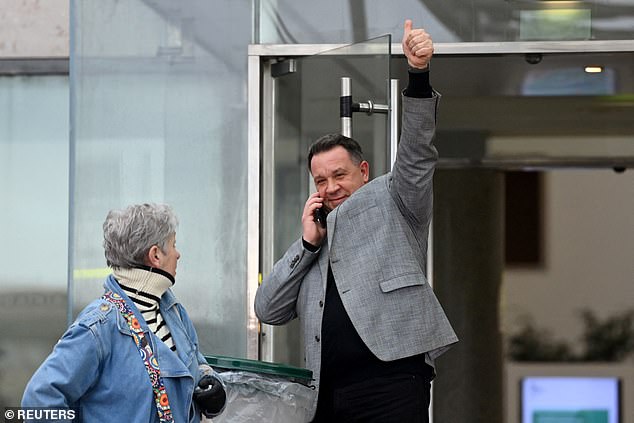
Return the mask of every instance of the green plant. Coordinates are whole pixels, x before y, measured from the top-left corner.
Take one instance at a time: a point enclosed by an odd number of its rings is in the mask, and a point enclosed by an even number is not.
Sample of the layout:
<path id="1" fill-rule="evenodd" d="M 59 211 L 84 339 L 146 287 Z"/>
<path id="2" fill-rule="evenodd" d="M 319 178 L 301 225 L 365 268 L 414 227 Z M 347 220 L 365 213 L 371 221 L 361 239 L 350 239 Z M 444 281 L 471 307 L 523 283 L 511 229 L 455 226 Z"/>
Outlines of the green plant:
<path id="1" fill-rule="evenodd" d="M 583 336 L 585 347 L 585 354 L 580 358 L 584 361 L 620 361 L 625 359 L 634 349 L 634 310 L 626 311 L 607 318 L 602 321 L 597 318 L 594 313 L 588 310 L 582 310 L 581 315 L 585 325 L 585 330 Z"/>
<path id="2" fill-rule="evenodd" d="M 601 320 L 591 310 L 585 309 L 579 313 L 585 327 L 581 339 L 583 350 L 580 354 L 576 354 L 567 342 L 554 339 L 552 335 L 548 330 L 536 327 L 531 319 L 526 319 L 518 332 L 510 336 L 508 342 L 508 356 L 515 361 L 535 361 L 540 362 L 549 361 L 553 362 L 570 361 L 590 362 L 595 361 L 615 362 L 625 360 L 634 350 L 634 309 L 619 313 Z"/>
<path id="3" fill-rule="evenodd" d="M 547 331 L 543 329 L 537 329 L 532 322 L 527 322 L 519 332 L 510 337 L 508 354 L 514 361 L 568 361 L 573 359 L 573 355 L 568 345 L 564 342 L 553 340 L 552 335 Z"/>

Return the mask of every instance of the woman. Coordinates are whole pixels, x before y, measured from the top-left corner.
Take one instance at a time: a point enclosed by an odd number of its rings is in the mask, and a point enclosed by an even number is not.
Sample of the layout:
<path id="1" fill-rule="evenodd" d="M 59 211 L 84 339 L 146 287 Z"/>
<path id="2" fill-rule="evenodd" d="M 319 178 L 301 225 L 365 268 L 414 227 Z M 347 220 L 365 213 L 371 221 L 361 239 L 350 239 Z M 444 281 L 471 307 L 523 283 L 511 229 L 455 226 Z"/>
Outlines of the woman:
<path id="1" fill-rule="evenodd" d="M 185 310 L 177 301 L 170 288 L 174 284 L 179 253 L 175 245 L 177 219 L 169 205 L 143 204 L 110 211 L 103 225 L 106 262 L 113 270 L 104 283 L 104 295 L 87 306 L 68 329 L 49 356 L 32 377 L 25 390 L 22 407 L 33 407 L 71 409 L 78 413 L 81 421 L 92 422 L 199 422 L 202 413 L 209 417 L 219 414 L 225 406 L 225 390 L 199 351 L 196 332 Z"/>

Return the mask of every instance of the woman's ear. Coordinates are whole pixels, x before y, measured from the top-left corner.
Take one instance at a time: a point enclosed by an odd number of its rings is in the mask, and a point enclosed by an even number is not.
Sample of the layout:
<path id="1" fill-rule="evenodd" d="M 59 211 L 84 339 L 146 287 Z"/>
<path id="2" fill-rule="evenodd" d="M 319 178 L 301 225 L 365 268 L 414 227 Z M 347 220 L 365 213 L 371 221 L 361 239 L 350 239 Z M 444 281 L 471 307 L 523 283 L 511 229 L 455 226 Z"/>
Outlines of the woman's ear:
<path id="1" fill-rule="evenodd" d="M 155 268 L 159 268 L 160 266 L 161 255 L 162 253 L 160 249 L 157 245 L 153 245 L 148 251 L 147 255 L 146 256 L 146 262 L 145 264 L 151 267 Z"/>

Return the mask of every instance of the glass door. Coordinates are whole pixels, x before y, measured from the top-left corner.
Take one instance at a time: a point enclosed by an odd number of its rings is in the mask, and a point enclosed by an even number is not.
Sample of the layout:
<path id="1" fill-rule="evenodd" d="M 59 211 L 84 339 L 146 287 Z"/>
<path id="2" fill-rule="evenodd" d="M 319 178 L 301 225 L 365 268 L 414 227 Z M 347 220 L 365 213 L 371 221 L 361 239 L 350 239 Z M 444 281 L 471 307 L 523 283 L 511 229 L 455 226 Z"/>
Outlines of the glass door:
<path id="1" fill-rule="evenodd" d="M 301 236 L 301 216 L 305 202 L 314 188 L 307 166 L 306 158 L 309 145 L 322 135 L 342 131 L 340 112 L 340 98 L 342 94 L 342 78 L 349 78 L 352 103 L 361 103 L 363 111 L 352 113 L 352 137 L 360 143 L 371 168 L 371 178 L 384 173 L 389 169 L 390 131 L 390 57 L 391 37 L 387 35 L 302 58 L 275 59 L 263 66 L 263 125 L 261 211 L 261 271 L 264 276 L 269 273 L 275 261 L 282 257 L 286 249 Z M 302 346 L 297 321 L 277 328 L 262 324 L 260 335 L 260 359 L 303 366 Z M 367 113 L 364 105 L 371 104 L 375 112 Z M 383 106 L 388 113 L 381 113 Z"/>

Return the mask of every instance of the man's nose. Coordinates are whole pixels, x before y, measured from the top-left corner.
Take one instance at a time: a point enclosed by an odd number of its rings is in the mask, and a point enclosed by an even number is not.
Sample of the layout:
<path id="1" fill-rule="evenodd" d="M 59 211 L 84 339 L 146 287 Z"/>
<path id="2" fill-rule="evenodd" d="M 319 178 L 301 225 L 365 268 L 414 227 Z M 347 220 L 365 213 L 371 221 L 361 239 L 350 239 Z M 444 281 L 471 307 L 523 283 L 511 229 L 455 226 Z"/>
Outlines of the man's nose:
<path id="1" fill-rule="evenodd" d="M 333 179 L 334 180 L 329 180 L 327 184 L 326 191 L 327 193 L 331 193 L 337 191 L 338 187 L 338 186 L 337 182 Z"/>

